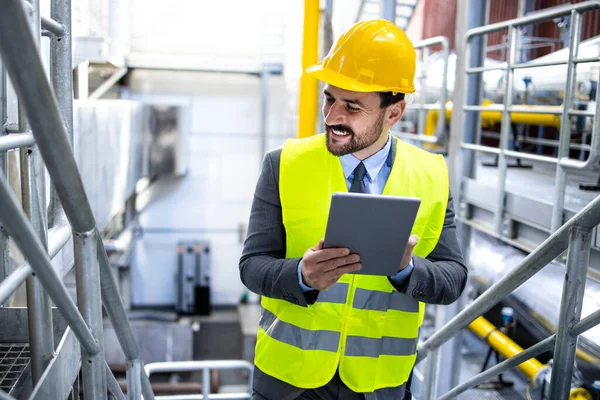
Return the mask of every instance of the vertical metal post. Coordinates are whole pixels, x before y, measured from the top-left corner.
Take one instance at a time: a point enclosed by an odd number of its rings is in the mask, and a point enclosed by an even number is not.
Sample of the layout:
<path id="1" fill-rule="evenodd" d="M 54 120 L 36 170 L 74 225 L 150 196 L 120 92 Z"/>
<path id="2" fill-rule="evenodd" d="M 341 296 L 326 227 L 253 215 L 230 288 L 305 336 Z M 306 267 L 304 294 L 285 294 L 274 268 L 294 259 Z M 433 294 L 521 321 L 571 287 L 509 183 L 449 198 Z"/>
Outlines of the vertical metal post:
<path id="1" fill-rule="evenodd" d="M 475 177 L 475 169 L 476 157 L 474 152 L 467 150 L 461 150 L 461 141 L 468 143 L 477 143 L 481 126 L 481 114 L 477 112 L 464 112 L 460 104 L 477 105 L 482 103 L 483 93 L 482 74 L 465 74 L 465 68 L 483 66 L 484 62 L 485 37 L 475 37 L 468 46 L 464 39 L 467 30 L 485 25 L 488 19 L 488 2 L 478 0 L 472 1 L 457 2 L 457 29 L 455 38 L 457 59 L 455 76 L 454 107 L 452 113 L 449 141 L 449 158 L 448 162 L 450 179 L 454 196 L 454 205 L 458 215 L 464 218 L 470 218 L 470 210 L 467 204 L 462 202 L 461 191 L 463 180 Z M 431 393 L 444 393 L 459 384 L 459 375 L 461 360 L 462 334 L 459 333 L 441 348 L 441 359 L 438 378 L 439 390 Z M 469 257 L 469 248 L 471 240 L 471 226 L 458 222 L 457 231 L 461 248 L 467 264 Z M 443 321 L 449 321 L 461 311 L 464 299 L 462 296 L 453 304 L 444 308 L 444 316 Z"/>
<path id="2" fill-rule="evenodd" d="M 551 224 L 551 231 L 554 232 L 563 224 L 563 214 L 566 186 L 566 170 L 561 164 L 562 159 L 569 159 L 571 131 L 571 125 L 568 113 L 572 106 L 572 97 L 574 84 L 574 80 L 576 75 L 576 66 L 573 60 L 577 57 L 580 38 L 581 14 L 574 10 L 571 12 L 570 25 L 569 55 L 567 67 L 567 74 L 563 99 L 563 110 L 561 118 L 561 123 L 559 147 L 558 158 L 554 189 L 554 205 Z"/>
<path id="3" fill-rule="evenodd" d="M 54 91 L 71 146 L 73 145 L 73 83 L 72 60 L 71 17 L 71 0 L 52 0 L 51 7 L 51 18 L 64 26 L 64 35 L 60 37 L 51 36 L 50 59 L 50 69 L 51 79 Z M 48 211 L 48 224 L 51 228 L 63 214 L 62 207 L 53 187 L 50 196 L 50 203 Z"/>
<path id="4" fill-rule="evenodd" d="M 28 315 L 28 322 L 31 353 L 32 377 L 34 385 L 39 381 L 47 365 L 54 355 L 53 324 L 52 319 L 51 302 L 41 283 L 34 275 L 26 280 Z M 43 246 L 47 251 L 47 232 L 45 169 L 41 155 L 37 147 L 21 148 L 20 155 L 22 206 Z M 39 51 L 40 44 L 41 26 L 40 7 L 39 0 L 30 0 L 31 6 L 29 13 L 29 23 L 34 35 L 36 45 Z M 19 99 L 19 129 L 22 133 L 29 129 L 22 103 L 22 99 Z"/>
<path id="5" fill-rule="evenodd" d="M 425 369 L 423 385 L 421 396 L 422 400 L 429 400 L 437 398 L 436 394 L 438 390 L 438 385 L 440 357 L 440 351 L 438 347 L 434 349 L 430 350 L 427 356 L 426 371 Z"/>
<path id="6" fill-rule="evenodd" d="M 396 0 L 381 0 L 381 11 L 382 19 L 388 20 L 389 21 L 395 24 L 396 20 Z"/>
<path id="7" fill-rule="evenodd" d="M 99 262 L 98 257 L 98 234 L 96 229 L 89 232 L 74 232 L 74 239 L 77 293 L 78 305 L 81 313 L 91 332 L 101 349 L 97 354 L 90 354 L 82 346 L 82 366 L 84 395 L 86 399 L 105 399 L 107 391 L 103 342 L 102 305 L 101 299 Z"/>
<path id="8" fill-rule="evenodd" d="M 426 100 L 427 87 L 426 86 L 427 78 L 427 74 L 429 51 L 429 47 L 425 47 L 421 49 L 422 64 L 421 62 L 421 74 L 419 77 L 421 85 L 420 92 L 419 96 L 420 98 L 419 104 L 420 106 L 418 114 L 418 134 L 425 134 L 425 129 L 426 111 L 424 107 Z M 438 114 L 438 121 L 445 121 L 445 112 Z M 446 88 L 442 88 L 443 90 Z"/>
<path id="9" fill-rule="evenodd" d="M 7 95 L 7 86 L 6 71 L 0 58 L 0 137 L 5 135 L 4 127 L 7 122 L 7 106 L 8 102 Z M 0 224 L 0 279 L 4 279 L 8 274 L 7 268 L 9 265 L 9 242 L 7 233 Z M 8 169 L 8 157 L 6 152 L 0 151 L 0 174 L 9 181 L 7 177 Z M 8 306 L 8 301 L 1 305 Z"/>
<path id="10" fill-rule="evenodd" d="M 552 399 L 567 399 L 569 396 L 578 336 L 571 333 L 572 328 L 580 321 L 583 299 L 590 256 L 591 238 L 591 229 L 583 229 L 576 227 L 570 231 L 570 239 L 567 257 L 567 267 L 561 302 L 560 314 L 555 346 L 550 389 Z"/>
<path id="11" fill-rule="evenodd" d="M 260 124 L 260 149 L 259 168 L 262 163 L 262 161 L 267 151 L 268 129 L 268 120 L 269 112 L 268 114 L 269 102 L 269 79 L 271 71 L 268 65 L 263 65 L 260 76 L 261 80 L 261 101 Z"/>
<path id="12" fill-rule="evenodd" d="M 203 399 L 208 399 L 210 394 L 210 371 L 207 367 L 202 370 L 202 389 Z"/>
<path id="13" fill-rule="evenodd" d="M 127 362 L 127 396 L 128 400 L 137 400 L 141 399 L 142 390 L 141 383 L 141 375 L 142 369 L 140 360 L 131 360 Z"/>
<path id="14" fill-rule="evenodd" d="M 508 29 L 508 42 L 509 50 L 507 62 L 507 67 L 505 79 L 505 85 L 503 106 L 499 148 L 500 152 L 498 158 L 498 181 L 496 207 L 494 214 L 494 230 L 498 235 L 502 235 L 504 231 L 504 214 L 506 191 L 507 165 L 505 151 L 507 148 L 511 127 L 511 115 L 508 109 L 512 106 L 514 71 L 512 67 L 515 63 L 516 54 L 517 28 L 511 25 Z"/>

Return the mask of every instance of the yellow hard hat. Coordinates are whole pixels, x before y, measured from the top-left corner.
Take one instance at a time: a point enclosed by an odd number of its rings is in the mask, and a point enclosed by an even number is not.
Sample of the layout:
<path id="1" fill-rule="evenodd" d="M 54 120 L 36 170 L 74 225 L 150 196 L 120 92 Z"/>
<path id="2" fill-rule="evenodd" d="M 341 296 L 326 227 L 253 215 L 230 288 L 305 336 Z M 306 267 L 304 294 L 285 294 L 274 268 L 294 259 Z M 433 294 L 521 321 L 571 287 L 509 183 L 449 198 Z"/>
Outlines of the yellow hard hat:
<path id="1" fill-rule="evenodd" d="M 383 20 L 361 21 L 342 34 L 323 61 L 307 68 L 306 72 L 315 78 L 343 89 L 358 92 L 376 92 L 415 93 L 414 80 L 416 64 L 416 55 L 413 45 L 402 29 L 389 21 Z"/>

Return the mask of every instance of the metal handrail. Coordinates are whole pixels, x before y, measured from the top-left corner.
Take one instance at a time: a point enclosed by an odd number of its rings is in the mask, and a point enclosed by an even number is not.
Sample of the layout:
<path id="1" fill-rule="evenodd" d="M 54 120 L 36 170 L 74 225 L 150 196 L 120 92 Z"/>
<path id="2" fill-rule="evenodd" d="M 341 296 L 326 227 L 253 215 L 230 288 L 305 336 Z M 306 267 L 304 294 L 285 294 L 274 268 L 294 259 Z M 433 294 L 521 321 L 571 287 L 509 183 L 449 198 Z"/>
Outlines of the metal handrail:
<path id="1" fill-rule="evenodd" d="M 577 56 L 580 42 L 581 18 L 582 13 L 600 8 L 600 0 L 590 0 L 583 3 L 571 4 L 542 10 L 517 18 L 472 29 L 467 32 L 465 36 L 467 58 L 470 54 L 470 47 L 474 38 L 504 29 L 509 29 L 509 59 L 501 67 L 506 70 L 504 105 L 492 108 L 503 113 L 498 157 L 499 172 L 496 210 L 494 214 L 494 228 L 497 234 L 501 234 L 503 227 L 503 214 L 507 171 L 506 156 L 534 159 L 530 155 L 513 152 L 507 149 L 510 126 L 510 113 L 515 111 L 528 112 L 512 104 L 514 70 L 526 66 L 516 62 L 516 28 L 565 16 L 571 16 L 568 59 L 563 63 L 567 65 L 567 74 L 564 99 L 561 112 L 555 112 L 561 115 L 561 121 L 558 158 L 545 157 L 540 161 L 557 164 L 551 228 L 552 233 L 563 223 L 563 214 L 566 186 L 566 170 L 588 170 L 597 167 L 600 163 L 600 107 L 596 106 L 594 114 L 580 112 L 571 108 L 575 77 L 575 64 L 583 62 L 597 61 L 597 57 L 581 59 Z M 594 117 L 589 155 L 586 161 L 570 159 L 568 150 L 570 142 L 570 115 L 582 115 Z M 474 105 L 463 105 L 464 111 L 482 111 L 485 107 Z M 482 67 L 466 68 L 466 74 L 480 71 Z M 484 151 L 486 149 L 469 147 L 460 144 L 462 149 Z M 530 67 L 538 67 L 555 63 L 531 63 Z M 465 65 L 470 65 L 468 59 Z M 600 79 L 600 69 L 597 77 Z M 463 136 L 460 142 L 465 142 Z"/>
<path id="2" fill-rule="evenodd" d="M 253 364 L 244 360 L 204 360 L 200 361 L 157 362 L 149 363 L 144 367 L 149 377 L 152 373 L 163 372 L 183 372 L 202 371 L 202 394 L 194 395 L 186 395 L 184 399 L 196 399 L 200 400 L 215 399 L 231 400 L 238 399 L 250 399 L 252 394 Z M 233 393 L 211 394 L 210 373 L 211 370 L 230 370 L 232 369 L 240 369 L 247 370 L 249 383 L 249 393 Z M 162 400 L 173 399 L 176 396 L 156 396 L 157 400 L 164 399 Z"/>
<path id="3" fill-rule="evenodd" d="M 139 359 L 139 349 L 109 266 L 108 261 L 71 147 L 72 133 L 72 102 L 63 101 L 60 110 L 56 95 L 68 100 L 71 95 L 64 85 L 59 86 L 56 94 L 48 82 L 33 33 L 29 28 L 24 6 L 20 0 L 8 0 L 3 3 L 3 11 L 0 15 L 0 53 L 5 67 L 11 77 L 16 92 L 25 109 L 36 142 L 63 208 L 57 203 L 52 211 L 57 214 L 64 212 L 73 231 L 77 269 L 78 297 L 81 315 L 71 299 L 58 273 L 52 268 L 48 255 L 20 209 L 4 178 L 0 175 L 0 197 L 3 201 L 0 216 L 6 228 L 26 257 L 30 265 L 82 345 L 86 362 L 82 363 L 85 398 L 104 398 L 106 394 L 105 364 L 103 351 L 102 312 L 102 300 L 128 361 L 128 381 L 132 382 L 128 398 L 140 398 L 142 392 L 146 399 L 154 399 L 149 380 Z M 66 50 L 59 54 L 53 54 L 52 66 L 59 64 L 63 67 L 53 77 L 55 85 L 62 75 L 69 81 L 70 69 L 70 45 Z M 53 18 L 55 9 L 59 7 L 57 21 L 70 14 L 70 1 L 53 0 Z M 63 26 L 66 39 L 70 40 L 70 19 L 65 17 Z M 26 265 L 19 269 L 18 280 L 28 272 Z M 108 381 L 115 393 L 114 382 L 111 377 Z"/>
<path id="4" fill-rule="evenodd" d="M 400 132 L 394 133 L 397 137 L 410 140 L 414 140 L 434 144 L 440 143 L 444 139 L 446 105 L 448 97 L 448 91 L 447 87 L 448 77 L 448 69 L 450 46 L 448 38 L 443 36 L 438 36 L 417 42 L 413 45 L 415 49 L 423 49 L 423 53 L 427 52 L 428 48 L 435 46 L 442 45 L 442 51 L 441 51 L 443 62 L 442 85 L 440 104 L 425 104 L 424 101 L 425 96 L 424 79 L 422 80 L 423 84 L 421 89 L 422 93 L 421 97 L 422 101 L 418 106 L 408 108 L 418 110 L 420 114 L 419 119 L 419 129 L 422 133 L 416 134 L 412 134 Z M 425 122 L 424 111 L 434 109 L 439 110 L 438 119 L 434 136 L 425 135 Z M 423 79 L 424 77 L 426 55 L 423 55 L 422 60 Z"/>
<path id="5" fill-rule="evenodd" d="M 556 258 L 568 248 L 570 252 L 577 252 L 581 246 L 573 248 L 573 243 L 582 244 L 573 238 L 573 232 L 587 232 L 588 236 L 592 229 L 600 223 L 600 196 L 598 196 L 523 260 L 520 265 L 486 291 L 444 326 L 419 346 L 417 363 L 428 357 L 427 375 L 428 379 L 434 374 L 437 368 L 437 352 L 441 346 L 478 317 L 486 312 Z M 523 358 L 522 354 L 508 360 L 514 360 L 501 366 L 496 366 L 494 372 L 499 373 L 545 351 L 552 337 L 547 339 L 534 350 L 528 348 L 527 358 Z M 577 336 L 600 322 L 600 310 L 581 321 L 574 321 L 569 328 L 569 335 Z M 478 375 L 466 384 L 460 386 L 461 392 L 477 385 L 482 377 Z M 588 259 L 579 260 L 585 265 L 585 271 L 579 271 L 578 278 L 585 277 L 589 260 L 589 242 L 587 247 Z M 567 278 L 576 264 L 567 262 Z M 564 324 L 566 315 L 561 312 L 561 318 L 559 324 L 559 330 Z M 459 391 L 456 387 L 452 393 L 456 395 Z M 563 303 L 570 301 L 563 297 Z M 487 372 L 486 378 L 490 376 L 491 372 Z M 435 393 L 435 389 L 430 392 Z"/>

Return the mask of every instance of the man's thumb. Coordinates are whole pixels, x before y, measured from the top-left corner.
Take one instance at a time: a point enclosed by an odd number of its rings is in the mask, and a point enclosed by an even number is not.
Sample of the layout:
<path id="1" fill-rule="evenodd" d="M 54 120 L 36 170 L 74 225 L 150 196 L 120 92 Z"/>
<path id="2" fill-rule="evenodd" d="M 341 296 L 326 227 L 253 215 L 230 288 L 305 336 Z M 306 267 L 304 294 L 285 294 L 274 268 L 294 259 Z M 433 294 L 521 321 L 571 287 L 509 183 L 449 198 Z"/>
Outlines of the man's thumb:
<path id="1" fill-rule="evenodd" d="M 323 249 L 324 241 L 324 239 L 320 239 L 318 243 L 311 249 L 315 251 Z"/>
<path id="2" fill-rule="evenodd" d="M 417 245 L 418 241 L 418 236 L 415 234 L 413 234 L 409 237 L 408 244 L 407 248 L 408 247 L 412 249 L 413 248 Z"/>

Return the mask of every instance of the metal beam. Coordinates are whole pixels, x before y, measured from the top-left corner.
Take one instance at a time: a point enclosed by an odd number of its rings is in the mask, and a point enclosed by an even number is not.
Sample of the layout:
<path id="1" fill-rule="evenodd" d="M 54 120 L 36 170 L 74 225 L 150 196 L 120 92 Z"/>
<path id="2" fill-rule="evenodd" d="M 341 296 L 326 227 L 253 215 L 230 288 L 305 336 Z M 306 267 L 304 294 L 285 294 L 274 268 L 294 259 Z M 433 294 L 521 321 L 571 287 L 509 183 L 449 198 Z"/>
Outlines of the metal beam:
<path id="1" fill-rule="evenodd" d="M 551 398 L 561 399 L 569 398 L 577 345 L 578 336 L 572 334 L 573 327 L 580 321 L 588 267 L 589 265 L 592 236 L 592 231 L 590 227 L 582 229 L 576 226 L 570 231 L 570 244 L 568 249 L 566 271 L 561 302 L 559 321 L 557 329 L 550 387 Z"/>
<path id="2" fill-rule="evenodd" d="M 381 5 L 381 15 L 382 19 L 387 20 L 395 24 L 396 22 L 396 0 L 381 0 L 380 7 Z"/>
<path id="3" fill-rule="evenodd" d="M 44 17 L 42 15 L 41 19 L 41 23 L 42 29 L 44 29 L 53 34 L 53 35 L 57 37 L 61 37 L 65 34 L 65 29 L 63 25 L 54 20 L 50 18 Z"/>
<path id="4" fill-rule="evenodd" d="M 94 100 L 99 99 L 106 93 L 122 78 L 126 75 L 128 71 L 128 67 L 120 68 L 116 71 L 105 81 L 93 92 L 88 96 L 88 100 Z"/>
<path id="5" fill-rule="evenodd" d="M 125 400 L 125 396 L 117 380 L 113 374 L 109 366 L 105 363 L 105 370 L 107 383 L 107 387 L 109 392 L 115 399 L 120 400 Z M 141 390 L 139 395 L 134 399 L 141 399 Z M 128 386 L 128 393 L 131 389 Z"/>
<path id="6" fill-rule="evenodd" d="M 4 136 L 0 136 L 0 152 L 3 152 L 23 147 L 28 147 L 36 143 L 33 135 L 30 131 L 26 133 L 12 134 Z M 0 156 L 1 158 L 4 154 Z"/>

